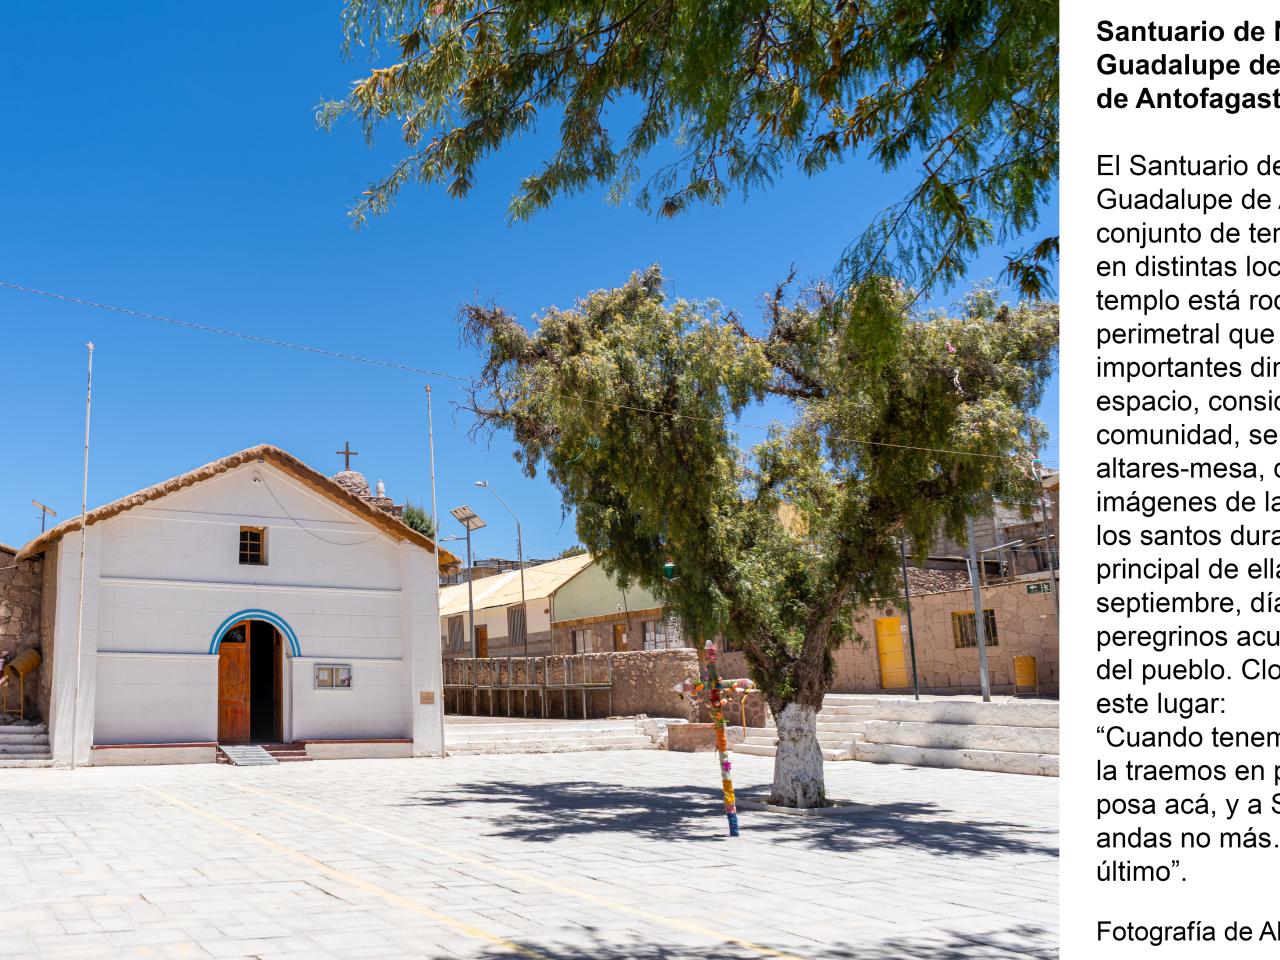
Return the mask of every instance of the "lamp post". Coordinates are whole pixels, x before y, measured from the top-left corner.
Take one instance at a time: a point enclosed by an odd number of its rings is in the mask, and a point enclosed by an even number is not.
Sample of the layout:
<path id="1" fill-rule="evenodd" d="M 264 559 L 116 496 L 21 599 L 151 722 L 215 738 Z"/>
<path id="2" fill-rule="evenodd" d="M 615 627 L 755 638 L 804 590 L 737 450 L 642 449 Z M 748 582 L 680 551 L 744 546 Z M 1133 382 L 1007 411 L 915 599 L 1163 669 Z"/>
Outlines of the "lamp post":
<path id="1" fill-rule="evenodd" d="M 919 681 L 918 677 L 916 651 L 912 618 L 909 580 L 904 538 L 898 537 L 900 554 L 905 606 L 907 621 L 914 693 L 914 699 L 918 701 L 920 697 Z"/>
<path id="2" fill-rule="evenodd" d="M 967 520 L 967 532 L 970 576 L 975 608 L 975 630 L 979 661 L 981 693 L 983 702 L 989 702 L 991 698 L 985 628 L 985 613 L 983 609 L 980 563 L 976 545 L 973 519 L 971 515 Z"/>
<path id="3" fill-rule="evenodd" d="M 511 514 L 516 525 L 518 563 L 520 572 L 521 594 L 521 607 L 524 620 L 523 629 L 523 656 L 528 657 L 528 648 L 527 644 L 528 626 L 527 618 L 528 612 L 525 591 L 525 578 L 522 548 L 522 534 L 520 520 L 514 512 L 489 484 L 487 480 L 476 480 L 475 486 L 487 489 L 497 498 L 500 504 Z"/>
<path id="4" fill-rule="evenodd" d="M 473 579 L 471 539 L 472 531 L 487 526 L 469 506 L 464 505 L 450 510 L 451 515 L 463 525 L 466 531 L 467 572 L 468 594 L 468 626 L 470 633 L 471 656 L 475 660 L 477 652 L 474 618 Z"/>

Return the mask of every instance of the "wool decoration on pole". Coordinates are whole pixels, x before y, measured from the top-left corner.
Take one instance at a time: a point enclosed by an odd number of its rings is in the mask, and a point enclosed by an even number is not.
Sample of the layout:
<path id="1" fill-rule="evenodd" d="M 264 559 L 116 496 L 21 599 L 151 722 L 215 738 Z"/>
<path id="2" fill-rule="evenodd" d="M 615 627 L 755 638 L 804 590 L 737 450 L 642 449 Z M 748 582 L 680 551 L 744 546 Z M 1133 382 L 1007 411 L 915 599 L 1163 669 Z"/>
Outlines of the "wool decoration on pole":
<path id="1" fill-rule="evenodd" d="M 720 680 L 717 665 L 717 652 L 714 643 L 708 642 L 705 648 L 707 671 L 707 680 L 685 681 L 674 686 L 676 692 L 694 697 L 707 693 L 715 727 L 716 750 L 721 772 L 721 779 L 725 811 L 729 826 L 729 836 L 734 837 L 739 836 L 739 825 L 734 788 L 732 781 L 732 766 L 729 757 L 722 693 L 737 692 L 744 696 L 757 690 L 750 679 Z M 746 721 L 744 709 L 743 717 L 744 733 Z"/>

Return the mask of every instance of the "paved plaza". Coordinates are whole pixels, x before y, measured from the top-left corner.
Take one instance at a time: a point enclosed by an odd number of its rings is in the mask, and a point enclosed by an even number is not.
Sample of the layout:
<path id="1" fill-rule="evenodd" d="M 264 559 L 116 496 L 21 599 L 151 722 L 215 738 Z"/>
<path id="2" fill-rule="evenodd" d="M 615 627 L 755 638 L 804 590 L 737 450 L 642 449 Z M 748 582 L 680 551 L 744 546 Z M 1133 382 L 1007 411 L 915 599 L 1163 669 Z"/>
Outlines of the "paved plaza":
<path id="1" fill-rule="evenodd" d="M 0 770 L 0 957 L 89 959 L 99 957 L 493 958 L 511 956 L 573 960 L 679 960 L 848 957 L 860 960 L 947 960 L 1057 956 L 1057 780 L 1036 777 L 855 763 L 827 764 L 828 792 L 864 805 L 841 817 L 804 817 L 743 811 L 741 838 L 729 839 L 719 809 L 715 755 L 636 751 L 546 755 L 466 756 L 440 760 L 327 761 L 248 769 L 219 765 L 48 770 Z M 756 792 L 771 777 L 771 759 L 741 756 L 733 762 L 741 795 Z"/>

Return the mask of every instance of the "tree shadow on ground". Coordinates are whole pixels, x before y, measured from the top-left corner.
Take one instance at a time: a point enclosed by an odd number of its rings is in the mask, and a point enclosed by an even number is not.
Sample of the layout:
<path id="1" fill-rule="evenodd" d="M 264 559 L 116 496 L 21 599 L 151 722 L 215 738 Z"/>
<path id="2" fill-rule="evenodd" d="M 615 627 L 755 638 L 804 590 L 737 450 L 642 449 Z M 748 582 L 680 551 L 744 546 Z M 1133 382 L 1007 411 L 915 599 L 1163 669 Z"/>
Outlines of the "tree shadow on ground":
<path id="1" fill-rule="evenodd" d="M 1057 933 L 1033 924 L 1024 924 L 979 935 L 962 935 L 945 929 L 945 925 L 934 931 L 884 936 L 868 934 L 865 938 L 853 936 L 847 945 L 834 947 L 815 944 L 803 946 L 760 944 L 768 950 L 812 960 L 983 960 L 1044 960 L 1057 956 Z M 582 933 L 589 943 L 557 944 L 553 937 L 546 940 L 523 939 L 515 941 L 535 954 L 555 960 L 703 960 L 710 955 L 719 960 L 760 960 L 761 953 L 733 943 L 722 943 L 710 948 L 704 943 L 689 946 L 648 943 L 634 939 L 635 935 L 604 934 L 587 928 Z M 498 960 L 512 955 L 508 949 L 495 946 L 474 955 L 475 960 Z"/>
<path id="2" fill-rule="evenodd" d="M 632 788 L 589 781 L 531 783 L 483 781 L 411 796 L 401 805 L 440 808 L 466 815 L 468 806 L 486 812 L 483 819 L 495 825 L 490 835 L 524 841 L 547 842 L 569 836 L 605 833 L 659 840 L 717 840 L 725 837 L 725 823 L 718 791 L 689 787 Z M 974 820 L 925 800 L 862 804 L 856 812 L 835 816 L 800 816 L 752 810 L 740 811 L 743 833 L 843 853 L 895 845 L 924 852 L 959 856 L 1015 854 L 1057 857 L 1056 830 L 993 820 Z M 497 808 L 506 808 L 510 815 L 494 818 Z"/>

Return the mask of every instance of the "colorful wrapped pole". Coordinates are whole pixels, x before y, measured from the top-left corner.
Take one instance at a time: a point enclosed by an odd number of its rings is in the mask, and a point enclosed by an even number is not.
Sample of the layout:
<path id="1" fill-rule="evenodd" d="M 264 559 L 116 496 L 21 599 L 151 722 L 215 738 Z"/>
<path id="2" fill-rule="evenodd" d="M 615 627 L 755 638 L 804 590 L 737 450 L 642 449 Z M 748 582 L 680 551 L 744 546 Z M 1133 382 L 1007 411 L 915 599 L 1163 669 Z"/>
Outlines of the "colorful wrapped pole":
<path id="1" fill-rule="evenodd" d="M 707 694 L 715 726 L 715 738 L 717 754 L 720 767 L 725 810 L 729 823 L 729 836 L 739 836 L 739 828 L 727 741 L 723 693 L 740 693 L 744 699 L 743 720 L 745 735 L 745 699 L 748 694 L 759 692 L 751 679 L 719 680 L 716 649 L 713 643 L 707 643 L 705 650 L 705 658 L 707 666 L 707 678 L 683 681 L 674 685 L 673 689 L 680 694 L 696 698 Z"/>
<path id="2" fill-rule="evenodd" d="M 720 684 L 716 661 L 716 651 L 714 643 L 707 643 L 706 648 L 706 658 L 710 691 L 710 699 L 715 727 L 716 746 L 722 775 L 722 783 L 725 811 L 728 820 L 730 837 L 739 836 L 739 824 L 736 806 L 736 800 L 732 780 Z"/>

